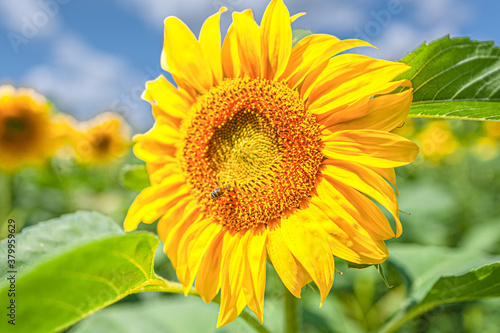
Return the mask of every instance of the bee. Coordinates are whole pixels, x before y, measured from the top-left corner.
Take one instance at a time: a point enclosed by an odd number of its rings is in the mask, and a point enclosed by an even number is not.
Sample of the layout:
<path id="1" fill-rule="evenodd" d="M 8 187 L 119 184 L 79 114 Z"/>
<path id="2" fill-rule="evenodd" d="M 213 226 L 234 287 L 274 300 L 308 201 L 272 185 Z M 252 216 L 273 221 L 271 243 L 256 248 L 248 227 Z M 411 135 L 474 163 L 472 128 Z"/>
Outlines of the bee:
<path id="1" fill-rule="evenodd" d="M 220 187 L 215 188 L 210 194 L 211 199 L 214 199 L 219 197 L 223 194 L 225 190 L 227 190 L 231 188 L 231 185 L 227 184 L 227 185 Z"/>

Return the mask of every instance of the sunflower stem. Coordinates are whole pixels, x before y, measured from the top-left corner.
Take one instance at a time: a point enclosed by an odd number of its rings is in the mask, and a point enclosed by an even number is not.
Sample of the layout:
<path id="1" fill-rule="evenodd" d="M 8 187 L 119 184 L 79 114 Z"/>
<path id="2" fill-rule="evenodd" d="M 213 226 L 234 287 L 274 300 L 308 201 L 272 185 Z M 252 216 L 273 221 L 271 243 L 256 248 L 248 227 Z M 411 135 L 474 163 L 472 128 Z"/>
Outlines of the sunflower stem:
<path id="1" fill-rule="evenodd" d="M 263 333 L 270 333 L 258 320 L 254 318 L 251 314 L 244 310 L 244 311 L 241 312 L 240 317 L 244 320 L 258 332 Z"/>
<path id="2" fill-rule="evenodd" d="M 154 292 L 163 292 L 180 294 L 184 294 L 184 292 L 181 284 L 175 282 L 169 281 L 157 275 L 156 278 L 148 281 L 142 285 L 132 291 L 131 293 Z M 245 310 L 241 312 L 240 316 L 244 321 L 258 332 L 263 333 L 270 333 L 270 331 L 265 327 L 253 316 Z M 201 297 L 195 289 L 191 288 L 188 295 L 194 296 Z M 211 301 L 220 305 L 220 298 L 221 297 L 217 296 Z"/>
<path id="3" fill-rule="evenodd" d="M 298 319 L 297 302 L 297 298 L 289 292 L 285 286 L 284 288 L 284 299 L 285 303 L 286 323 L 286 333 L 298 333 L 299 331 Z"/>
<path id="4" fill-rule="evenodd" d="M 253 316 L 248 312 L 244 310 L 240 313 L 240 317 L 244 320 L 253 328 L 258 332 L 263 333 L 270 333 L 270 331 L 265 327 Z M 220 304 L 221 301 L 219 296 L 217 296 L 211 301 L 220 305 L 221 303 Z"/>

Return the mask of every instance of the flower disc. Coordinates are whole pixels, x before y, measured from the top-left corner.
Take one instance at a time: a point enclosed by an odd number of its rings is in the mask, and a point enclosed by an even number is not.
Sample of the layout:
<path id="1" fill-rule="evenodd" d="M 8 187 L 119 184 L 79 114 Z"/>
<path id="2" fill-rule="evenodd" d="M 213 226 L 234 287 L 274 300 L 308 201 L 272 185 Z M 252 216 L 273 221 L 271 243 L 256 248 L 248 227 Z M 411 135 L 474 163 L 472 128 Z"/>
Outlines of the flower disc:
<path id="1" fill-rule="evenodd" d="M 287 209 L 297 207 L 312 189 L 322 158 L 319 129 L 314 116 L 305 110 L 304 104 L 297 93 L 283 83 L 261 79 L 254 80 L 237 78 L 226 80 L 203 96 L 193 105 L 192 118 L 187 121 L 184 129 L 185 137 L 182 153 L 183 168 L 204 207 L 221 223 L 237 230 L 278 218 Z M 209 195 L 218 188 L 216 198 Z"/>

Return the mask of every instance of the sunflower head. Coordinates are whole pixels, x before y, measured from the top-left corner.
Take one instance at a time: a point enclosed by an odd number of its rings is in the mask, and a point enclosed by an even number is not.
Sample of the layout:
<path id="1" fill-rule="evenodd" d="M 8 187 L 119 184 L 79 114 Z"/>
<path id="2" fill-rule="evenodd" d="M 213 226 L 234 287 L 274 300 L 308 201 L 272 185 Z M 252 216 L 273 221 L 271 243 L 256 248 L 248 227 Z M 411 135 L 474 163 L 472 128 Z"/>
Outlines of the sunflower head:
<path id="1" fill-rule="evenodd" d="M 125 230 L 134 230 L 140 222 L 151 223 L 159 219 L 158 234 L 186 292 L 190 289 L 196 277 L 196 289 L 207 303 L 221 291 L 221 306 L 218 327 L 234 320 L 247 305 L 262 322 L 267 257 L 291 293 L 298 297 L 303 286 L 312 281 L 316 282 L 324 301 L 332 285 L 335 272 L 334 256 L 359 264 L 379 264 L 389 256 L 384 241 L 401 233 L 396 196 L 394 167 L 411 163 L 418 153 L 417 145 L 389 131 L 403 124 L 411 105 L 412 89 L 409 80 L 393 80 L 408 69 L 407 65 L 350 54 L 338 54 L 351 48 L 371 45 L 361 40 L 343 40 L 327 35 L 309 35 L 292 47 L 291 23 L 300 15 L 291 16 L 282 0 L 272 0 L 258 26 L 250 10 L 232 13 L 233 22 L 222 42 L 218 21 L 224 8 L 206 20 L 197 39 L 178 18 L 168 17 L 165 21 L 165 36 L 161 62 L 163 68 L 172 74 L 177 88 L 162 76 L 147 83 L 143 98 L 150 102 L 156 123 L 148 133 L 135 137 L 134 153 L 146 163 L 152 185 L 140 193 L 130 208 L 125 221 Z M 395 231 L 374 201 L 378 202 L 395 217 Z"/>
<path id="2" fill-rule="evenodd" d="M 50 111 L 50 104 L 43 96 L 28 88 L 15 88 L 9 85 L 4 85 L 0 87 L 0 170 L 7 172 L 13 172 L 25 166 L 34 166 L 42 164 L 46 158 L 52 155 L 61 144 L 60 135 L 60 128 L 49 119 Z"/>
<path id="3" fill-rule="evenodd" d="M 115 160 L 125 154 L 130 145 L 130 131 L 128 125 L 120 115 L 111 112 L 107 112 L 101 114 L 90 120 L 79 125 L 73 132 L 72 139 L 72 143 L 77 160 L 86 164 L 105 164 Z"/>

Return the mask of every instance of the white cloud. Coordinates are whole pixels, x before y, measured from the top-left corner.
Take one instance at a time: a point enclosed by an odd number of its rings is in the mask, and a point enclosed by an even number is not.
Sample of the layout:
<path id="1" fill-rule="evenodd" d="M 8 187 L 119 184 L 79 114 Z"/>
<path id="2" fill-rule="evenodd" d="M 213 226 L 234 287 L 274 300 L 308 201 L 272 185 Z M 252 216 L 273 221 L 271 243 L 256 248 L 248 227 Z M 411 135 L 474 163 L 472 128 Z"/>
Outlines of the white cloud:
<path id="1" fill-rule="evenodd" d="M 20 26 L 22 25 L 22 17 L 30 17 L 40 9 L 35 0 L 28 0 L 24 1 L 0 1 L 0 14 L 3 23 L 7 28 L 15 30 L 20 30 Z"/>
<path id="2" fill-rule="evenodd" d="M 462 26 L 474 18 L 474 12 L 470 5 L 461 0 L 420 0 L 418 1 L 406 1 L 401 3 L 402 9 L 401 13 L 393 16 L 385 28 L 380 26 L 380 32 L 367 41 L 377 46 L 380 50 L 363 50 L 363 53 L 372 56 L 392 60 L 399 60 L 424 42 L 430 42 L 448 34 L 455 35 L 459 33 Z"/>
<path id="3" fill-rule="evenodd" d="M 347 32 L 354 26 L 360 25 L 363 21 L 364 17 L 364 13 L 360 9 L 358 1 L 346 1 L 318 0 L 309 2 L 305 2 L 300 0 L 291 0 L 286 2 L 292 16 L 298 12 L 306 12 L 306 15 L 301 17 L 293 26 L 309 28 L 315 31 L 331 31 L 335 34 L 339 34 Z"/>
<path id="4" fill-rule="evenodd" d="M 372 43 L 380 49 L 376 50 L 363 48 L 363 52 L 361 53 L 375 57 L 393 61 L 400 59 L 420 45 L 428 35 L 426 33 L 414 28 L 407 24 L 395 22 L 388 26 L 384 31 L 381 36 Z"/>
<path id="5" fill-rule="evenodd" d="M 53 52 L 51 62 L 36 66 L 29 71 L 25 78 L 25 84 L 34 88 L 54 100 L 57 106 L 64 112 L 76 115 L 80 118 L 87 118 L 96 113 L 116 108 L 120 111 L 135 124 L 141 126 L 140 119 L 148 119 L 149 109 L 146 103 L 140 101 L 139 97 L 144 85 L 144 78 L 130 67 L 124 60 L 116 56 L 98 51 L 75 36 L 65 35 L 53 41 Z"/>
<path id="6" fill-rule="evenodd" d="M 225 6 L 230 11 L 241 11 L 248 8 L 253 10 L 255 17 L 259 23 L 263 13 L 270 0 L 214 0 L 204 1 L 194 0 L 176 1 L 154 0 L 116 0 L 118 4 L 136 13 L 149 24 L 158 29 L 162 29 L 164 19 L 169 16 L 177 16 L 187 24 L 193 32 L 197 35 L 205 19 L 217 12 L 220 7 Z M 345 31 L 354 24 L 359 24 L 364 17 L 354 3 L 344 1 L 320 0 L 306 2 L 299 0 L 288 0 L 286 4 L 292 15 L 306 10 L 307 15 L 302 17 L 297 25 L 301 27 L 312 27 L 316 30 L 330 30 Z M 221 17 L 223 31 L 229 24 L 231 15 L 227 13 Z"/>
<path id="7" fill-rule="evenodd" d="M 469 21 L 473 15 L 474 8 L 469 4 L 462 1 L 450 0 L 420 0 L 415 2 L 416 9 L 415 16 L 417 22 L 424 26 L 433 26 L 437 24 L 448 25 L 458 25 Z"/>
<path id="8" fill-rule="evenodd" d="M 158 29 L 162 29 L 164 19 L 169 16 L 177 16 L 193 29 L 198 32 L 202 24 L 207 17 L 207 13 L 210 15 L 216 12 L 220 6 L 213 6 L 221 1 L 221 3 L 226 1 L 230 2 L 234 1 L 238 2 L 241 0 L 222 0 L 206 1 L 192 0 L 176 1 L 154 0 L 117 0 L 116 3 L 136 13 L 147 23 Z"/>
<path id="9" fill-rule="evenodd" d="M 46 38 L 54 35 L 61 25 L 58 15 L 61 7 L 65 2 L 60 0 L 61 4 L 55 0 L 29 0 L 15 1 L 10 0 L 6 1 L 0 1 L 0 10 L 1 24 L 5 26 L 8 30 L 25 38 L 30 38 L 39 37 Z"/>

